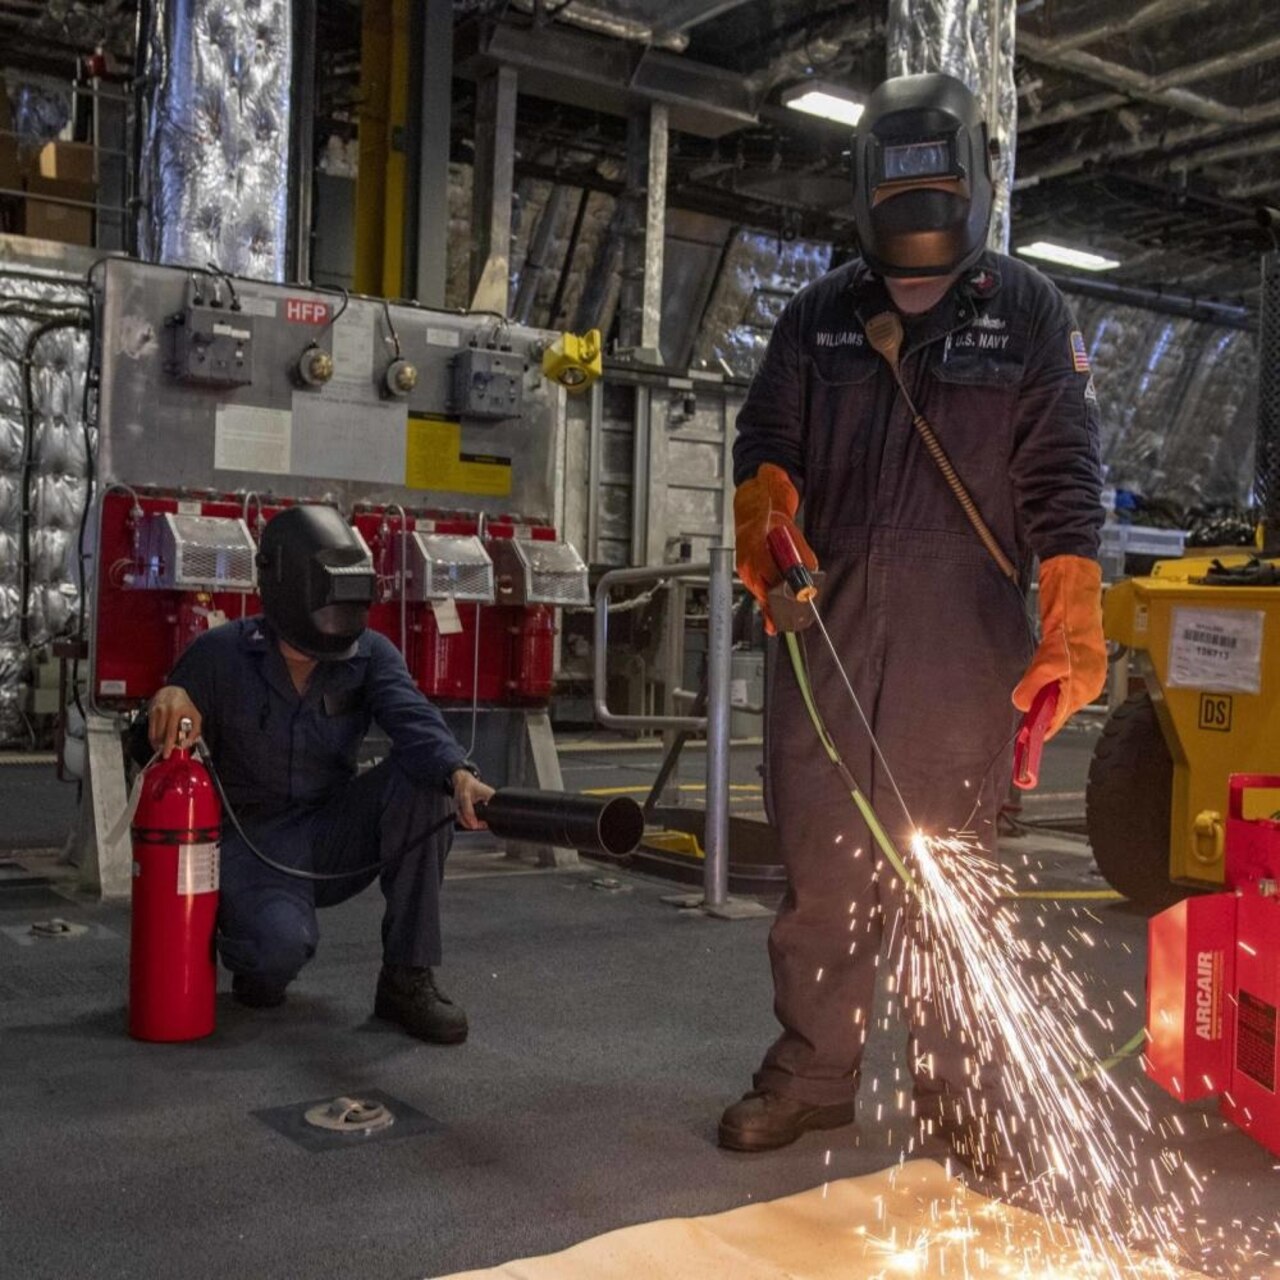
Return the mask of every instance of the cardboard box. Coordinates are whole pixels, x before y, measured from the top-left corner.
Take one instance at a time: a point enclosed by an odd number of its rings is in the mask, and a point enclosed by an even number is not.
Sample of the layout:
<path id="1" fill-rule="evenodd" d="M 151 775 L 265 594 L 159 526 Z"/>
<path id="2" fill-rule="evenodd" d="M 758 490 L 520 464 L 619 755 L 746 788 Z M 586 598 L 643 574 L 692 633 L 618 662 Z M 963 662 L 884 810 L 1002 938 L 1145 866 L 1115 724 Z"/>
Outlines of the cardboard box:
<path id="1" fill-rule="evenodd" d="M 62 181 L 33 176 L 26 180 L 27 198 L 23 231 L 26 236 L 91 247 L 94 241 L 95 210 L 88 208 L 37 199 L 39 195 L 55 196 L 60 199 L 89 204 L 96 200 L 96 188 L 93 184 Z"/>
<path id="2" fill-rule="evenodd" d="M 38 176 L 44 179 L 89 184 L 96 183 L 96 150 L 91 144 L 59 141 L 53 141 L 45 144 L 39 153 Z"/>

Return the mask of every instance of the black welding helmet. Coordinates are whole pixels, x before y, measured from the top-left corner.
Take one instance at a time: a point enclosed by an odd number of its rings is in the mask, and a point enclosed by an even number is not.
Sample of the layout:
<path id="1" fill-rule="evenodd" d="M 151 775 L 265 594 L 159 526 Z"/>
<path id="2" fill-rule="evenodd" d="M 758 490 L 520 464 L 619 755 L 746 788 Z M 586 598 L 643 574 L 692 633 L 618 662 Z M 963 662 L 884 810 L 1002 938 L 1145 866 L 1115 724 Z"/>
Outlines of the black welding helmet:
<path id="1" fill-rule="evenodd" d="M 367 546 L 334 508 L 320 505 L 300 505 L 283 510 L 268 522 L 262 534 L 258 555 L 259 591 L 265 616 L 278 635 L 291 646 L 314 659 L 329 660 L 350 657 L 367 624 L 369 607 L 374 598 L 375 578 Z"/>
<path id="2" fill-rule="evenodd" d="M 987 132 L 977 100 L 963 82 L 951 76 L 937 73 L 896 77 L 881 84 L 872 95 L 855 132 L 853 154 L 855 220 L 864 260 L 879 275 L 898 277 L 942 276 L 968 269 L 983 252 L 992 215 L 993 193 Z"/>

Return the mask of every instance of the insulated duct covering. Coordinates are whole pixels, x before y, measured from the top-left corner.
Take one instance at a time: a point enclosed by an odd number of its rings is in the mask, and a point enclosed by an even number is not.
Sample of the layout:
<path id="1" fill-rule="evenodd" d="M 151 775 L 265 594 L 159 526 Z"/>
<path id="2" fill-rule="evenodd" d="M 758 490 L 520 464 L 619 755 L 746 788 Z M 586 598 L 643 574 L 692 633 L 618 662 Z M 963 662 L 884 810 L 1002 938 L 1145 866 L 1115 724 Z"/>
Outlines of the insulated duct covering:
<path id="1" fill-rule="evenodd" d="M 89 349 L 89 301 L 82 281 L 0 261 L 0 744 L 22 741 L 26 736 L 22 713 L 23 686 L 32 653 L 57 636 L 75 631 L 78 602 L 77 532 L 89 485 L 83 408 Z"/>
<path id="2" fill-rule="evenodd" d="M 142 257 L 160 263 L 203 267 L 211 262 L 233 274 L 275 281 L 284 280 L 286 254 L 290 87 L 292 68 L 291 6 L 288 0 L 153 0 L 145 36 L 145 81 L 148 86 L 144 128 L 139 241 Z"/>
<path id="3" fill-rule="evenodd" d="M 940 72 L 950 74 L 967 84 L 982 106 L 990 134 L 999 144 L 1000 155 L 993 165 L 995 200 L 989 247 L 1008 253 L 1010 230 L 1010 199 L 1014 167 L 1017 120 L 1017 94 L 1014 73 L 1015 0 L 890 0 L 887 33 L 887 76 Z"/>

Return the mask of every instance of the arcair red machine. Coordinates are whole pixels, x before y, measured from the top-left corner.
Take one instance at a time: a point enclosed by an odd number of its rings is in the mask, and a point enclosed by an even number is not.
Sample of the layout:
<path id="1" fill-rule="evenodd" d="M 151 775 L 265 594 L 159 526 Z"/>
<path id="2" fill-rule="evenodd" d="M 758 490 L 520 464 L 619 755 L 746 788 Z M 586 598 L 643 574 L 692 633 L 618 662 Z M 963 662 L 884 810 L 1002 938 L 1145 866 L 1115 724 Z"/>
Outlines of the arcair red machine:
<path id="1" fill-rule="evenodd" d="M 216 971 L 214 937 L 218 904 L 221 809 L 213 781 L 205 767 L 186 746 L 178 746 L 167 760 L 154 760 L 141 775 L 137 806 L 132 821 L 133 879 L 128 1024 L 131 1036 L 144 1041 L 187 1041 L 212 1034 L 215 1024 Z"/>
<path id="2" fill-rule="evenodd" d="M 1143 1062 L 1148 1075 L 1179 1100 L 1189 1102 L 1219 1094 L 1222 1113 L 1272 1153 L 1280 1155 L 1280 1114 L 1277 1010 L 1280 1005 L 1280 828 L 1280 776 L 1240 774 L 1230 776 L 1225 845 L 1226 892 L 1188 898 L 1151 919 L 1149 926 L 1147 1046 Z"/>

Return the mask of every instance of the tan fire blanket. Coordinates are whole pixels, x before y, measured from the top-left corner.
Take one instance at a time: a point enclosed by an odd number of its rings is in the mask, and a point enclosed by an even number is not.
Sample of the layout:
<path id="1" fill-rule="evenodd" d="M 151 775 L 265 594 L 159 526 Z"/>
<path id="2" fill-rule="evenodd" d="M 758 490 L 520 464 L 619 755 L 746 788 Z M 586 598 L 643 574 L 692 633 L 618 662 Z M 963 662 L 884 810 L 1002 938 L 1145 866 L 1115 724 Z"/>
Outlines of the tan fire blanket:
<path id="1" fill-rule="evenodd" d="M 933 1161 L 918 1160 L 871 1175 L 832 1182 L 803 1193 L 700 1218 L 661 1220 L 616 1230 L 555 1254 L 515 1261 L 493 1269 L 470 1271 L 439 1280 L 718 1280 L 884 1280 L 903 1275 L 961 1280 L 1000 1276 L 1094 1277 L 1100 1274 L 1099 1256 L 1041 1217 L 986 1198 L 964 1187 Z M 1195 1274 L 1160 1269 L 1161 1277 Z M 1123 1274 L 1143 1274 L 1147 1270 L 1133 1271 L 1119 1263 Z"/>

